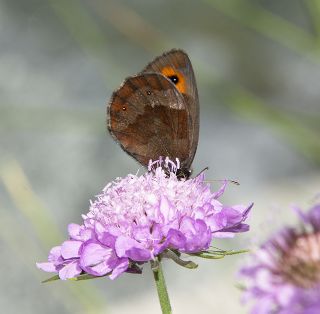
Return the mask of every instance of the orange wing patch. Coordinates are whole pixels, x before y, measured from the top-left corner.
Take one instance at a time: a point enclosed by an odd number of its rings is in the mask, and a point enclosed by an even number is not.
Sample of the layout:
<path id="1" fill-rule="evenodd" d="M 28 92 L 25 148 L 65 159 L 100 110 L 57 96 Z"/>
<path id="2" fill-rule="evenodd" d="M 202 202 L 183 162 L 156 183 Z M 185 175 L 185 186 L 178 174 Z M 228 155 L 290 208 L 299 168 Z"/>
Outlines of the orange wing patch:
<path id="1" fill-rule="evenodd" d="M 185 78 L 184 78 L 183 74 L 178 71 L 177 71 L 171 67 L 164 67 L 161 71 L 162 74 L 168 78 L 174 83 L 176 87 L 180 92 L 185 94 L 187 89 L 186 84 Z"/>

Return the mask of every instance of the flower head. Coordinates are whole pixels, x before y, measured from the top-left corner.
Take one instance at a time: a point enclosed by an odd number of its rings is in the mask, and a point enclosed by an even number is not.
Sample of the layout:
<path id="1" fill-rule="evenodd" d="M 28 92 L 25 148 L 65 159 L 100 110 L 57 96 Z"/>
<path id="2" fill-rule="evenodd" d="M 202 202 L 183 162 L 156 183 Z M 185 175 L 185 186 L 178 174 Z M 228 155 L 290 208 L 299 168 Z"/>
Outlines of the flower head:
<path id="1" fill-rule="evenodd" d="M 179 180 L 176 175 L 180 165 L 167 160 L 150 163 L 149 172 L 141 176 L 129 175 L 124 178 L 119 178 L 105 187 L 102 192 L 91 204 L 89 212 L 83 216 L 83 222 L 81 226 L 73 224 L 69 225 L 69 240 L 65 241 L 62 245 L 51 250 L 48 262 L 37 264 L 40 269 L 51 272 L 58 272 L 61 279 L 65 279 L 75 277 L 82 273 L 98 276 L 108 275 L 112 280 L 125 271 L 137 271 L 137 266 L 154 259 L 168 249 L 183 253 L 196 253 L 209 248 L 213 237 L 229 237 L 238 232 L 248 231 L 249 226 L 243 223 L 252 205 L 248 207 L 240 205 L 232 206 L 225 206 L 218 199 L 224 192 L 227 182 L 216 192 L 211 192 L 210 187 L 204 180 L 204 173 L 190 180 Z"/>
<path id="2" fill-rule="evenodd" d="M 279 232 L 259 248 L 253 256 L 251 265 L 243 268 L 240 274 L 245 277 L 248 285 L 244 293 L 245 300 L 253 298 L 256 299 L 256 304 L 253 308 L 251 313 L 256 314 L 265 314 L 269 313 L 282 314 L 314 314 L 319 313 L 320 309 L 320 203 L 310 209 L 305 215 L 300 209 L 296 209 L 302 221 L 302 226 L 299 228 L 285 228 Z"/>

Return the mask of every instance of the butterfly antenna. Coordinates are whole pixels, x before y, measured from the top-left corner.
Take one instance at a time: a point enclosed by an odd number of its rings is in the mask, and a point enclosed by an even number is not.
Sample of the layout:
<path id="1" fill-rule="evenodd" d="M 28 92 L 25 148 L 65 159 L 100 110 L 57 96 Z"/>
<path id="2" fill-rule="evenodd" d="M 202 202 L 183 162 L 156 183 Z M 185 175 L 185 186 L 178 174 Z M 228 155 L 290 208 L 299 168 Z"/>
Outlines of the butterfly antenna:
<path id="1" fill-rule="evenodd" d="M 226 181 L 236 185 L 240 185 L 241 184 L 237 181 L 229 179 L 216 179 L 212 180 L 205 180 L 203 181 L 207 183 L 214 182 L 224 182 Z M 205 167 L 204 169 L 199 172 L 196 176 L 197 177 L 203 173 L 205 171 L 209 170 L 209 167 Z"/>
<path id="2" fill-rule="evenodd" d="M 205 171 L 209 170 L 209 167 L 206 167 L 198 173 L 195 177 L 197 177 L 203 173 Z"/>
<path id="3" fill-rule="evenodd" d="M 226 181 L 239 186 L 240 184 L 239 182 L 234 180 L 228 179 L 216 179 L 212 180 L 205 180 L 203 181 L 207 183 L 218 182 L 224 182 Z"/>

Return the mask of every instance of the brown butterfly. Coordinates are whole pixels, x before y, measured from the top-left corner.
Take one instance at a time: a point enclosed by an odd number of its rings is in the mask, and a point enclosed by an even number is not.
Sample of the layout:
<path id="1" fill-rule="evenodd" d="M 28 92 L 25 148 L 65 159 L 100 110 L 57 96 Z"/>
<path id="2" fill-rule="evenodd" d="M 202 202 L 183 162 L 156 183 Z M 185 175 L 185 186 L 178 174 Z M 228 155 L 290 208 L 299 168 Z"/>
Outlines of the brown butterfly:
<path id="1" fill-rule="evenodd" d="M 117 90 L 113 93 L 107 109 L 107 121 L 108 129 L 113 138 L 121 145 L 122 149 L 144 166 L 148 166 L 149 160 L 157 160 L 161 157 L 169 157 L 172 161 L 179 157 L 181 168 L 176 175 L 181 178 L 188 178 L 191 174 L 191 166 L 197 148 L 199 132 L 199 103 L 196 82 L 192 66 L 188 55 L 182 50 L 173 49 L 156 58 L 146 66 L 144 70 L 138 74 L 127 78 Z"/>

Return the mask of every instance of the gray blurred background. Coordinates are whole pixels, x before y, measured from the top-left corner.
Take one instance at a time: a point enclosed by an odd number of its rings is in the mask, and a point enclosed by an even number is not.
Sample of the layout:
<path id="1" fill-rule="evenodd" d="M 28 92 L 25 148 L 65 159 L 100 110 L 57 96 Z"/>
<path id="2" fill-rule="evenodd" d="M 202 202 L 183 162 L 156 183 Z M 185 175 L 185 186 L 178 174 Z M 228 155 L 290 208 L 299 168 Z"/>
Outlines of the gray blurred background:
<path id="1" fill-rule="evenodd" d="M 200 141 L 193 165 L 195 174 L 208 165 L 207 179 L 231 178 L 240 182 L 240 186 L 230 185 L 222 199 L 229 204 L 256 202 L 250 218 L 251 231 L 232 240 L 216 241 L 220 248 L 238 249 L 252 247 L 284 223 L 296 221 L 289 205 L 293 203 L 309 206 L 319 191 L 320 141 L 320 6 L 318 0 L 204 0 L 200 1 L 94 0 L 0 0 L 0 233 L 1 262 L 0 307 L 3 313 L 160 313 L 155 287 L 148 264 L 142 276 L 125 274 L 113 282 L 105 278 L 82 282 L 59 282 L 40 284 L 51 275 L 36 269 L 35 262 L 46 260 L 49 249 L 66 238 L 68 222 L 81 223 L 81 213 L 87 212 L 90 199 L 100 192 L 106 183 L 117 177 L 136 172 L 141 167 L 115 144 L 105 129 L 105 104 L 124 78 L 139 71 L 156 56 L 172 48 L 182 48 L 189 54 L 197 78 L 201 110 Z M 241 303 L 235 273 L 247 257 L 238 255 L 215 261 L 201 261 L 198 270 L 186 270 L 168 261 L 164 268 L 174 313 L 248 313 Z"/>

